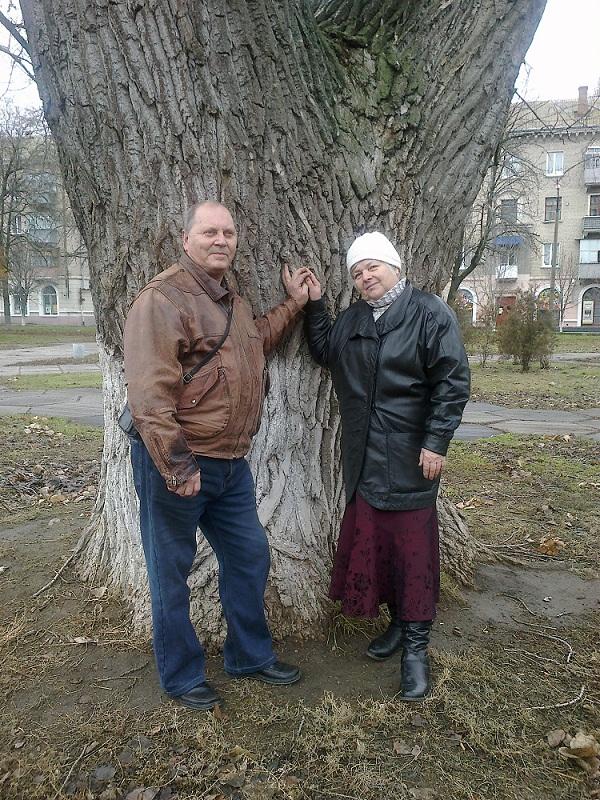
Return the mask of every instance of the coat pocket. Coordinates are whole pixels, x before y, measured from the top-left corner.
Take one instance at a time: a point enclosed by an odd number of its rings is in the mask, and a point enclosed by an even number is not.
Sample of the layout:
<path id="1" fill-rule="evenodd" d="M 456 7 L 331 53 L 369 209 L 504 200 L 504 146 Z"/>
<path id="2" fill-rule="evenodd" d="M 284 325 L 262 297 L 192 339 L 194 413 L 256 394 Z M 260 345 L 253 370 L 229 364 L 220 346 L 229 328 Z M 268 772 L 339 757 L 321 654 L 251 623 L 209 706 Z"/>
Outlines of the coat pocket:
<path id="1" fill-rule="evenodd" d="M 208 369 L 200 372 L 184 387 L 177 404 L 177 418 L 184 429 L 188 431 L 196 438 L 207 438 L 215 435 L 224 430 L 230 420 L 231 410 L 231 397 L 225 369 L 221 366 L 212 366 Z"/>
<path id="2" fill-rule="evenodd" d="M 388 484 L 391 492 L 402 493 L 411 493 L 429 491 L 435 486 L 436 481 L 431 481 L 425 478 L 419 465 L 422 437 L 411 433 L 389 433 L 387 438 Z"/>

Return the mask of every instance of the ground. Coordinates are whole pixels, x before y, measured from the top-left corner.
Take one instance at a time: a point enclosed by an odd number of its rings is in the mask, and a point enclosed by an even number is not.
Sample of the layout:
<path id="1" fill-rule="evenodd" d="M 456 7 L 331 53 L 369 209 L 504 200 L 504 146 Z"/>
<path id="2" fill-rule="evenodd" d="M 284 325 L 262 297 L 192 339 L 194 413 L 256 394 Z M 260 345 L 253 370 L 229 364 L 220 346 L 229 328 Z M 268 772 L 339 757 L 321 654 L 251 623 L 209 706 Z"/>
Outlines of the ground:
<path id="1" fill-rule="evenodd" d="M 293 687 L 275 689 L 225 676 L 218 653 L 209 659 L 208 674 L 227 700 L 224 713 L 198 714 L 178 707 L 160 695 L 148 636 L 131 633 L 126 607 L 101 582 L 82 584 L 69 566 L 45 589 L 69 556 L 90 514 L 101 446 L 101 432 L 56 420 L 0 419 L 0 645 L 2 717 L 0 728 L 0 797 L 15 800 L 77 798 L 164 800 L 171 798 L 298 800 L 407 798 L 573 800 L 600 796 L 593 758 L 569 759 L 565 743 L 580 730 L 600 742 L 600 593 L 598 539 L 600 528 L 600 444 L 567 436 L 523 437 L 507 436 L 453 445 L 445 490 L 462 509 L 476 535 L 506 559 L 481 564 L 474 590 L 464 591 L 444 580 L 444 596 L 433 634 L 434 689 L 431 698 L 418 706 L 401 703 L 394 695 L 398 687 L 398 659 L 376 664 L 364 657 L 365 646 L 377 627 L 334 615 L 321 641 L 277 643 L 281 657 L 301 664 L 305 678 Z"/>

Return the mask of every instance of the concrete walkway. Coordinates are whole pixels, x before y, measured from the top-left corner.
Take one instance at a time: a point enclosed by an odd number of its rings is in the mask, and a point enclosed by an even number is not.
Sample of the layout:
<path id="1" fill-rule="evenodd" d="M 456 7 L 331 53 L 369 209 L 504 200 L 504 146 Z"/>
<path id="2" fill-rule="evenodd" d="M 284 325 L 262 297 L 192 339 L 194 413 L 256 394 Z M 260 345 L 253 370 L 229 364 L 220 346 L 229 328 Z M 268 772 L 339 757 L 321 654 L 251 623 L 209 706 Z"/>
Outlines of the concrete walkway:
<path id="1" fill-rule="evenodd" d="M 506 432 L 518 434 L 572 434 L 600 441 L 600 408 L 568 411 L 554 410 L 517 409 L 482 402 L 469 402 L 456 438 L 460 440 L 469 440 L 493 436 Z M 0 415 L 19 414 L 31 414 L 41 416 L 56 416 L 99 427 L 103 426 L 102 394 L 100 389 L 51 389 L 40 391 L 16 391 L 0 386 Z M 100 369 L 97 364 L 82 364 L 73 359 L 73 349 L 71 343 L 47 347 L 0 351 L 0 376 L 13 376 L 18 374 L 81 371 L 92 371 Z M 600 353 L 562 353 L 556 355 L 556 360 L 600 360 Z M 97 352 L 96 343 L 88 342 L 83 345 L 85 355 Z M 42 365 L 34 362 L 64 358 L 65 362 L 55 365 Z M 27 362 L 27 366 L 15 366 Z"/>
<path id="2" fill-rule="evenodd" d="M 469 402 L 465 411 L 462 423 L 455 437 L 460 440 L 469 440 L 493 436 L 506 432 L 521 434 L 572 434 L 600 441 L 600 408 L 573 411 L 516 409 L 480 402 Z M 103 425 L 101 390 L 97 389 L 70 389 L 35 391 L 16 391 L 0 387 L 0 415 L 19 414 L 32 414 L 42 416 L 56 416 L 99 427 Z"/>

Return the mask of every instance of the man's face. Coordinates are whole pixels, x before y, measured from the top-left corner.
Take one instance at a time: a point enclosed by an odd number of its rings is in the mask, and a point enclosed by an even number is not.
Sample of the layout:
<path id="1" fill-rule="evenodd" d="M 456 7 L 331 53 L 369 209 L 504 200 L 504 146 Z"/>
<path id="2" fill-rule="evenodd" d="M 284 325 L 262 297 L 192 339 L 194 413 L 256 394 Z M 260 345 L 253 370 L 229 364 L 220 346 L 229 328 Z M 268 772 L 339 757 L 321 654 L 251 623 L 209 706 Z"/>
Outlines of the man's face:
<path id="1" fill-rule="evenodd" d="M 227 209 L 221 206 L 211 205 L 198 207 L 189 232 L 183 234 L 183 248 L 189 257 L 212 277 L 220 280 L 231 265 L 236 252 L 237 244 L 237 233 L 231 215 Z"/>

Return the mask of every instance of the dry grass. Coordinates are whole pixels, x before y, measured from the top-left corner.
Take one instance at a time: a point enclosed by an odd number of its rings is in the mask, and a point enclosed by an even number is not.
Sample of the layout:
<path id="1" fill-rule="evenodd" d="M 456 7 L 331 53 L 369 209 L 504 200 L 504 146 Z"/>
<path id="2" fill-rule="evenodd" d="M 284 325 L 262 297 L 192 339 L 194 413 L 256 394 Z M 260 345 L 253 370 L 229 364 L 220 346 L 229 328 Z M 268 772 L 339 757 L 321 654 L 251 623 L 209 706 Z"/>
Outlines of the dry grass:
<path id="1" fill-rule="evenodd" d="M 317 656 L 307 663 L 306 698 L 246 681 L 227 680 L 219 670 L 220 660 L 210 660 L 210 670 L 227 701 L 224 714 L 195 714 L 159 698 L 148 637 L 132 635 L 126 608 L 101 586 L 82 585 L 68 570 L 45 594 L 31 597 L 56 571 L 73 546 L 84 522 L 72 509 L 60 507 L 60 521 L 49 528 L 46 515 L 18 528 L 5 526 L 0 545 L 0 564 L 12 564 L 1 577 L 4 601 L 0 607 L 0 797 L 13 800 L 153 800 L 329 800 L 336 797 L 351 800 L 583 800 L 600 787 L 577 765 L 563 759 L 545 740 L 552 729 L 584 730 L 600 739 L 600 629 L 597 611 L 544 625 L 515 603 L 515 626 L 490 625 L 476 635 L 433 652 L 434 688 L 431 698 L 417 706 L 404 704 L 387 691 L 369 692 L 363 680 L 396 682 L 397 661 L 379 665 L 355 655 L 380 624 L 335 618 L 321 653 L 332 650 L 342 664 L 351 690 L 337 691 Z M 535 542 L 526 542 L 528 533 L 559 532 L 565 543 L 562 566 L 598 572 L 597 538 L 598 506 L 595 485 L 600 486 L 599 446 L 584 440 L 503 436 L 496 439 L 453 446 L 447 491 L 458 502 L 471 501 L 465 511 L 476 534 L 490 542 L 523 545 L 535 556 Z M 65 426 L 67 458 L 87 457 L 97 445 L 96 433 Z M 1 454 L 2 463 L 16 467 L 14 448 L 23 420 L 4 421 L 3 435 L 9 450 Z M 51 462 L 57 448 L 51 439 L 38 439 L 34 457 Z M 449 583 L 445 595 L 462 601 L 458 615 L 469 616 L 464 600 Z M 582 700 L 565 707 L 534 711 L 533 706 L 553 706 L 576 698 L 584 685 Z M 321 691 L 307 699 L 317 675 Z"/>

